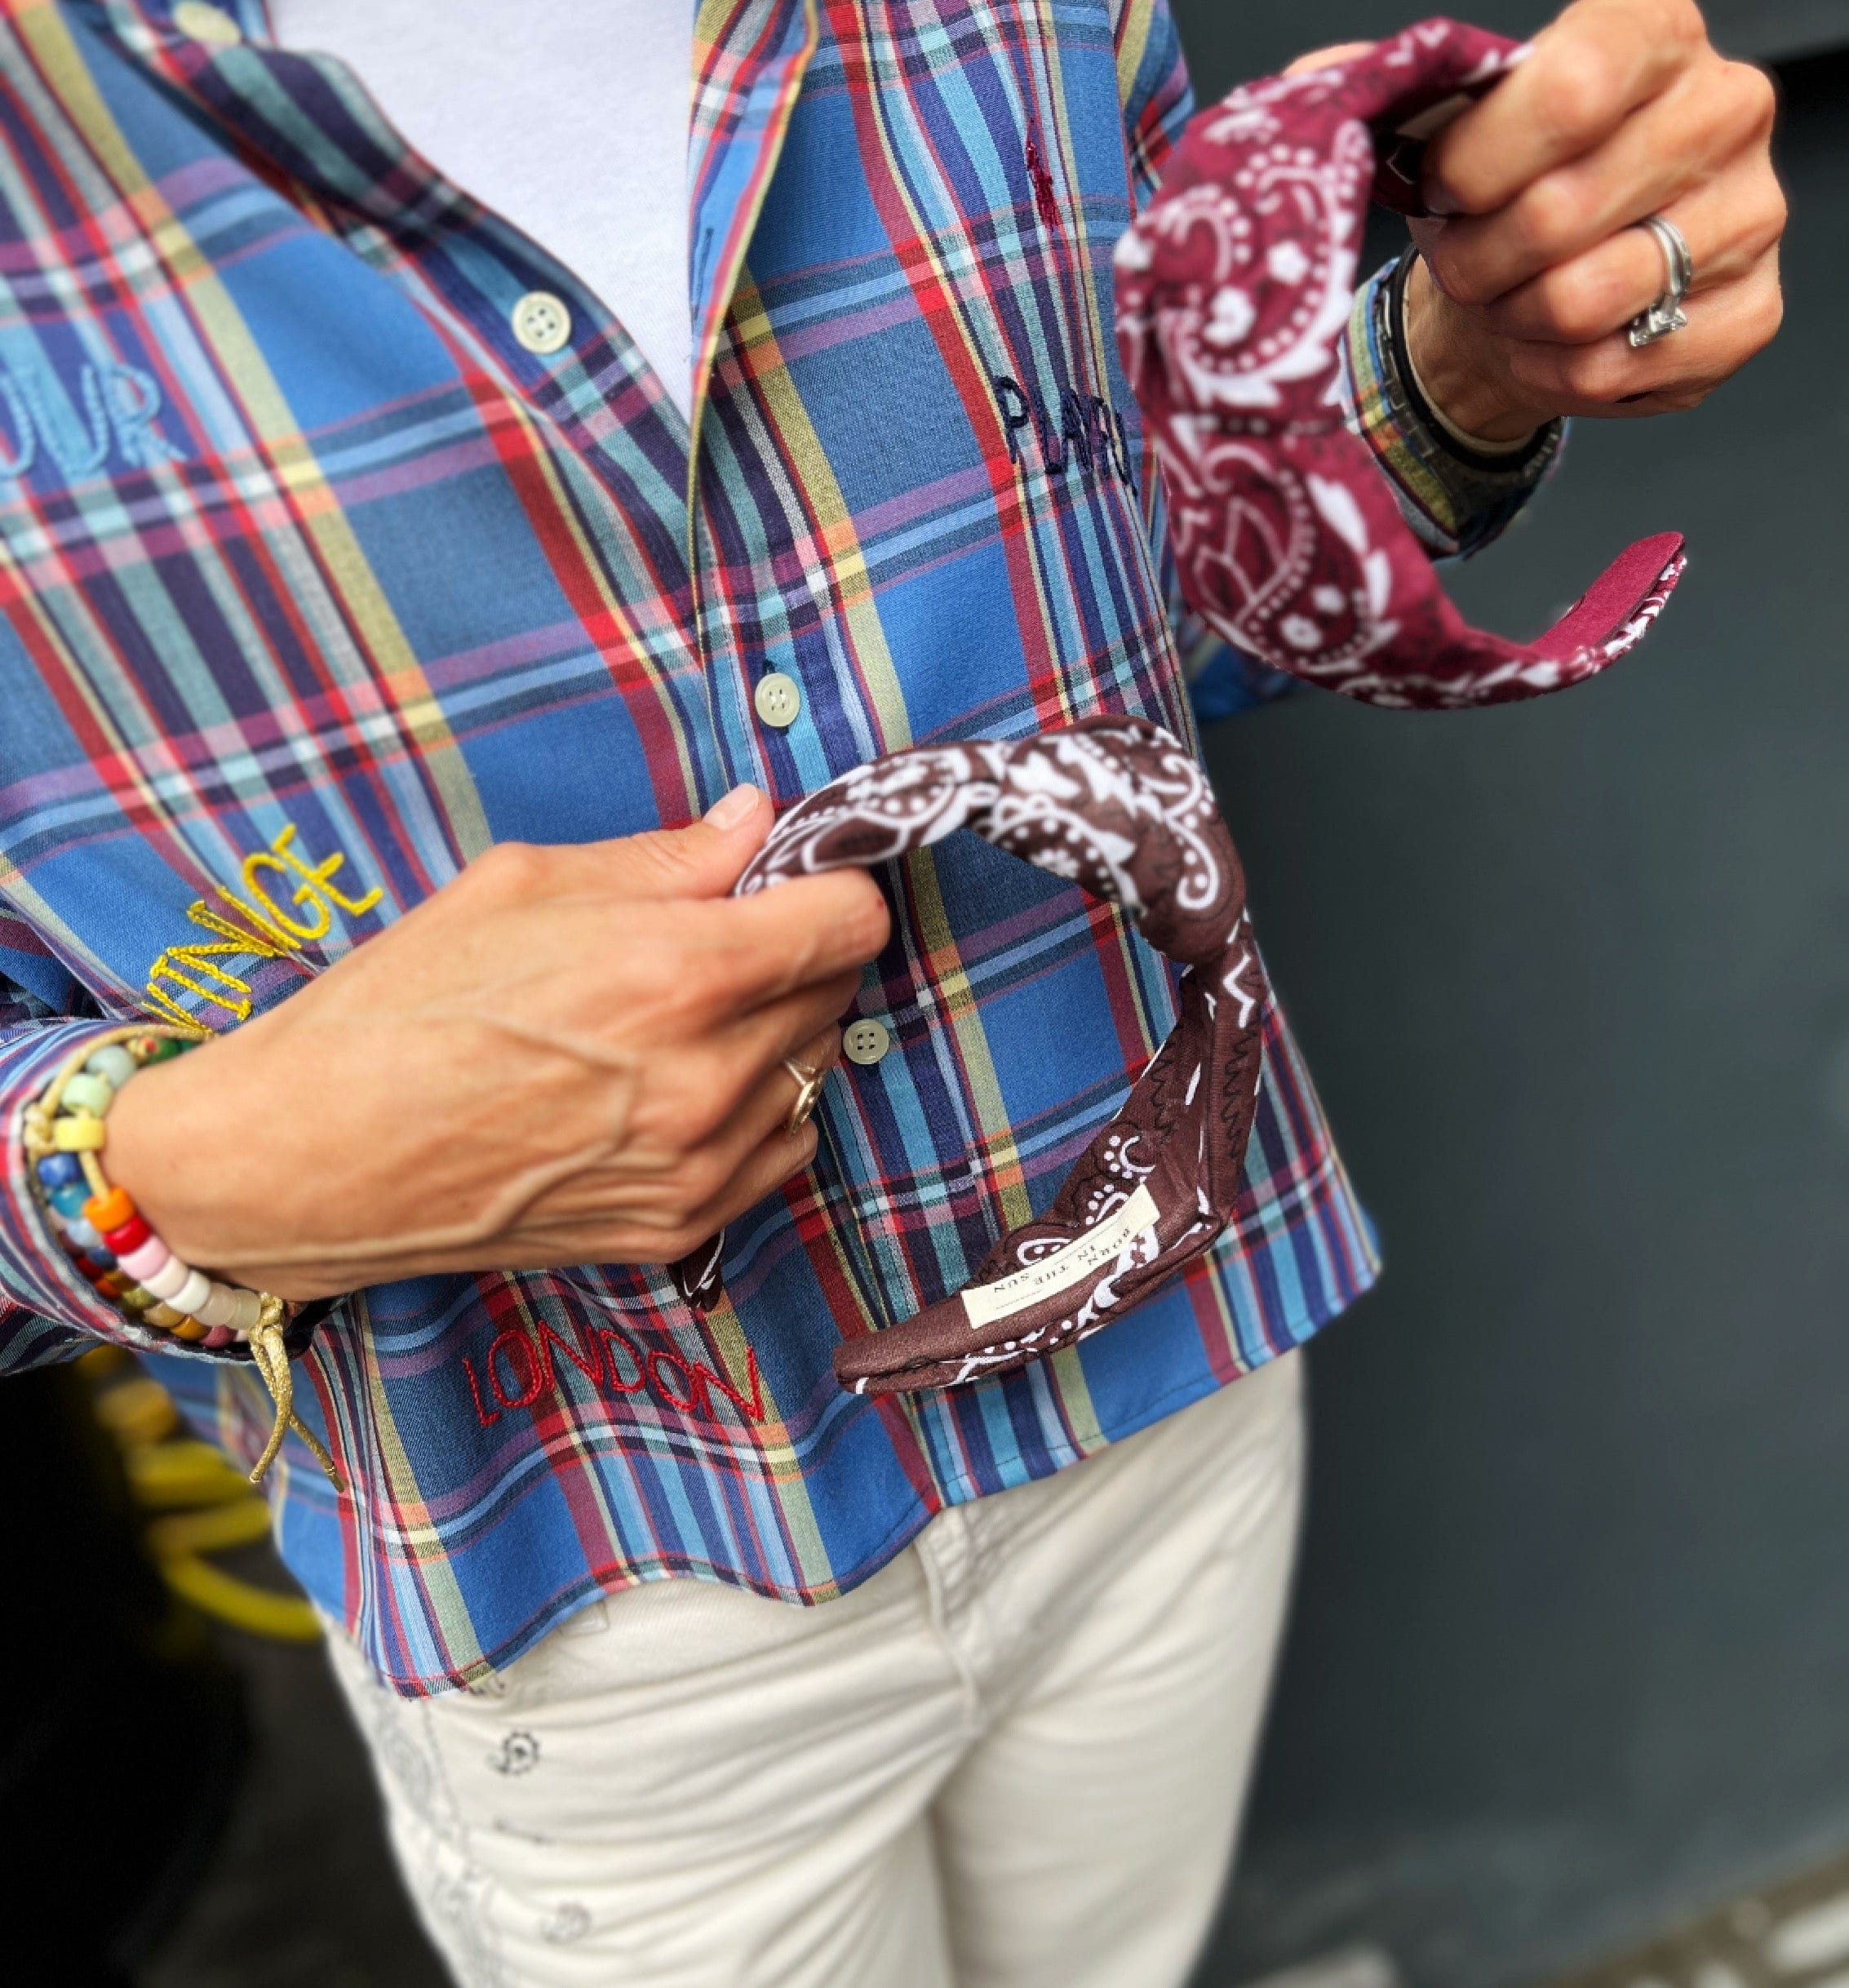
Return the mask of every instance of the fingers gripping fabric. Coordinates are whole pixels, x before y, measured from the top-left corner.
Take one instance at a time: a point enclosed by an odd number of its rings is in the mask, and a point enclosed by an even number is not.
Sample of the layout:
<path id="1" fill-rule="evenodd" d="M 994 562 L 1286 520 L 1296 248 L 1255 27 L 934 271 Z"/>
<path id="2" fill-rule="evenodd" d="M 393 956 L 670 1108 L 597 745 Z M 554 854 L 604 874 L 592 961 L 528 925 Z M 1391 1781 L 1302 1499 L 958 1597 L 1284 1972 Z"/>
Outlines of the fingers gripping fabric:
<path id="1" fill-rule="evenodd" d="M 843 1386 L 871 1394 L 956 1386 L 1022 1365 L 1099 1329 L 1151 1294 L 1218 1238 L 1234 1209 L 1256 1102 L 1266 986 L 1246 916 L 1243 871 L 1200 765 L 1170 734 L 1141 718 L 1098 717 L 1017 743 L 976 742 L 894 753 L 828 783 L 784 814 L 736 888 L 742 895 L 801 875 L 893 861 L 962 828 L 1123 908 L 1153 947 L 1185 966 L 1176 1027 L 1062 1185 L 1045 1215 L 1010 1231 L 989 1252 L 971 1285 L 898 1325 L 840 1347 L 834 1364 Z M 705 1310 L 721 1292 L 717 1241 L 674 1267 L 684 1295 Z"/>
<path id="2" fill-rule="evenodd" d="M 1416 215 L 1423 144 L 1520 60 L 1523 48 L 1488 32 L 1434 18 L 1337 67 L 1247 85 L 1190 122 L 1155 200 L 1120 241 L 1115 254 L 1118 342 L 1126 373 L 1154 438 L 1168 494 L 1171 537 L 1188 601 L 1230 642 L 1279 669 L 1364 701 L 1395 708 L 1455 708 L 1536 697 L 1598 673 L 1635 645 L 1667 601 L 1685 564 L 1679 535 L 1663 534 L 1630 546 L 1547 633 L 1526 646 L 1469 626 L 1450 603 L 1363 443 L 1344 427 L 1337 375 L 1368 195 Z"/>

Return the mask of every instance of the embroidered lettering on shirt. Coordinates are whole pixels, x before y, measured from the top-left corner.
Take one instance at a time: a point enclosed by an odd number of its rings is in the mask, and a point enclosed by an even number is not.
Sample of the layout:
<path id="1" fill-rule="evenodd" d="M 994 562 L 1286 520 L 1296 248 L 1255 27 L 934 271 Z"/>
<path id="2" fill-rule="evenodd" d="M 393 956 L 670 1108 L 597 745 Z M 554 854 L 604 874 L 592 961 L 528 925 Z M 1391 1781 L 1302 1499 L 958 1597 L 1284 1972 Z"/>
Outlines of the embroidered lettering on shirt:
<path id="1" fill-rule="evenodd" d="M 120 362 L 82 364 L 73 396 L 49 375 L 42 364 L 29 362 L 0 368 L 0 483 L 20 481 L 30 473 L 42 451 L 69 479 L 87 476 L 103 468 L 113 451 L 130 467 L 150 468 L 169 460 L 184 459 L 184 452 L 154 426 L 162 403 L 156 377 L 141 368 Z"/>
<path id="2" fill-rule="evenodd" d="M 254 1010 L 251 983 L 224 962 L 292 956 L 330 931 L 334 912 L 356 917 L 374 909 L 384 894 L 379 887 L 354 899 L 334 882 L 347 860 L 339 852 L 313 863 L 297 850 L 297 829 L 290 823 L 278 832 L 268 849 L 246 857 L 241 868 L 242 897 L 224 885 L 214 887 L 222 909 L 197 899 L 187 909 L 188 920 L 214 936 L 211 941 L 165 947 L 149 969 L 144 995 L 150 1007 L 184 1026 L 214 1027 L 212 1018 L 183 1007 L 167 989 L 182 989 L 238 1023 L 247 1019 Z"/>
<path id="3" fill-rule="evenodd" d="M 766 1419 L 761 1378 L 753 1350 L 745 1347 L 747 1393 L 716 1369 L 665 1347 L 645 1349 L 622 1329 L 604 1325 L 576 1329 L 570 1338 L 543 1321 L 534 1331 L 517 1324 L 499 1331 L 481 1357 L 481 1371 L 466 1353 L 460 1356 L 477 1420 L 482 1428 L 490 1427 L 509 1409 L 532 1409 L 543 1395 L 559 1391 L 553 1354 L 561 1355 L 594 1387 L 610 1393 L 631 1396 L 645 1390 L 665 1406 L 706 1422 L 720 1422 L 712 1396 L 716 1389 L 747 1422 L 758 1425 Z"/>
<path id="4" fill-rule="evenodd" d="M 1036 214 L 1042 225 L 1049 230 L 1057 230 L 1060 220 L 1053 178 L 1035 136 L 1030 135 L 1025 146 L 1025 161 L 1032 190 Z"/>
<path id="5" fill-rule="evenodd" d="M 1075 465 L 1089 474 L 1115 475 L 1126 488 L 1135 489 L 1127 433 L 1121 417 L 1103 397 L 1063 388 L 1056 406 L 1050 407 L 1037 393 L 1031 395 L 1013 376 L 998 373 L 991 375 L 991 384 L 1007 437 L 1010 462 L 1020 463 L 1026 458 L 1030 442 L 1037 442 L 1043 465 L 1052 473 L 1062 473 Z"/>

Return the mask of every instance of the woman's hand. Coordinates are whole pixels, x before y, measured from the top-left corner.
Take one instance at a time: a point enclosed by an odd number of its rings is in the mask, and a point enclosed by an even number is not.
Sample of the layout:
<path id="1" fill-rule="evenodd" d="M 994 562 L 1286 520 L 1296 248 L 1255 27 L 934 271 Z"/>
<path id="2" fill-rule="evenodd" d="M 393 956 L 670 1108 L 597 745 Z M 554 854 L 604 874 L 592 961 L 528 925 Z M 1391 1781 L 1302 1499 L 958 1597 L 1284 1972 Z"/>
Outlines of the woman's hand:
<path id="1" fill-rule="evenodd" d="M 1455 424 L 1485 439 L 1514 440 L 1555 415 L 1639 416 L 1693 406 L 1770 341 L 1781 319 L 1777 249 L 1787 211 L 1770 161 L 1774 91 L 1763 73 L 1715 51 L 1694 0 L 1577 0 L 1536 38 L 1527 60 L 1434 140 L 1426 160 L 1426 202 L 1443 219 L 1412 224 L 1421 255 L 1406 292 L 1408 341 L 1421 380 Z M 1661 213 L 1686 237 L 1695 267 L 1684 330 L 1634 350 L 1625 328 L 1665 291 L 1666 273 L 1657 241 L 1635 223 Z"/>
<path id="2" fill-rule="evenodd" d="M 747 787 L 689 828 L 583 846 L 498 845 L 442 890 L 271 1011 L 186 1056 L 148 1070 L 123 1091 L 110 1116 L 109 1166 L 165 1240 L 187 1260 L 285 1297 L 310 1298 L 425 1271 L 674 1260 L 801 1169 L 814 1154 L 814 1128 L 784 1131 L 797 1088 L 783 1059 L 818 1068 L 838 1054 L 837 1020 L 889 931 L 886 905 L 870 878 L 858 870 L 798 881 L 741 900 L 726 895 L 770 826 L 769 801 Z"/>

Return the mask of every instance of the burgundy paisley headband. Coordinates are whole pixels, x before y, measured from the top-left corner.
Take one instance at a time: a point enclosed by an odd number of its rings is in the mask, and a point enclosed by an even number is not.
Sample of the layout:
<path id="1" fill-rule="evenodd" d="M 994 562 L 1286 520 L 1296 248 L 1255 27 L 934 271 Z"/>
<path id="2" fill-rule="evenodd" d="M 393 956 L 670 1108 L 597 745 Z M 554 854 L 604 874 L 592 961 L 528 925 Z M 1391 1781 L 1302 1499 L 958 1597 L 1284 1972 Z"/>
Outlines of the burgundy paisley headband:
<path id="1" fill-rule="evenodd" d="M 958 1385 L 1018 1367 L 1079 1340 L 1127 1312 L 1211 1246 L 1235 1209 L 1257 1096 L 1266 983 L 1246 920 L 1243 872 L 1203 770 L 1190 752 L 1163 729 L 1142 718 L 1102 717 L 1016 743 L 978 741 L 895 752 L 829 783 L 783 814 L 736 888 L 743 895 L 805 874 L 890 862 L 964 829 L 1121 907 L 1155 949 L 1185 966 L 1174 1030 L 1063 1182 L 1045 1214 L 1008 1231 L 987 1254 L 969 1286 L 889 1329 L 841 1345 L 834 1364 L 842 1385 L 871 1394 Z M 703 1311 L 720 1296 L 720 1237 L 673 1268 L 684 1296 Z"/>
<path id="2" fill-rule="evenodd" d="M 1468 626 L 1448 599 L 1365 445 L 1345 427 L 1337 382 L 1368 196 L 1417 215 L 1423 143 L 1514 65 L 1524 51 L 1503 38 L 1443 19 L 1424 21 L 1337 67 L 1248 85 L 1191 122 L 1151 205 L 1120 240 L 1115 255 L 1118 338 L 1124 366 L 1156 446 L 1167 492 L 1170 531 L 1186 597 L 1219 634 L 1269 665 L 1363 700 L 1398 707 L 1455 707 L 1535 697 L 1595 674 L 1634 646 L 1665 602 L 1684 566 L 1680 535 L 1664 534 L 1630 546 L 1546 634 L 1525 646 Z"/>

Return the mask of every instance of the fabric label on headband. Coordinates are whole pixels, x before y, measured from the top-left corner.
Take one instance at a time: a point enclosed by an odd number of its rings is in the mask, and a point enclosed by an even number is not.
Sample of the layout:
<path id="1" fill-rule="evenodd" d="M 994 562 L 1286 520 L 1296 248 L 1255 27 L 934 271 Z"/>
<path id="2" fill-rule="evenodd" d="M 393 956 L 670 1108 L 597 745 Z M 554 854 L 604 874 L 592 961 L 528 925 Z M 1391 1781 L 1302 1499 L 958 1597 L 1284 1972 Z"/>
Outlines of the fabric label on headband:
<path id="1" fill-rule="evenodd" d="M 1140 1184 L 1120 1210 L 1097 1227 L 1053 1253 L 994 1283 L 966 1288 L 961 1294 L 972 1329 L 982 1327 L 1021 1311 L 1039 1301 L 1086 1280 L 1097 1270 L 1115 1259 L 1137 1236 L 1156 1226 L 1159 1211 L 1146 1184 Z"/>

